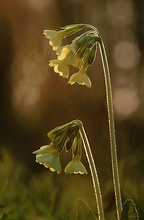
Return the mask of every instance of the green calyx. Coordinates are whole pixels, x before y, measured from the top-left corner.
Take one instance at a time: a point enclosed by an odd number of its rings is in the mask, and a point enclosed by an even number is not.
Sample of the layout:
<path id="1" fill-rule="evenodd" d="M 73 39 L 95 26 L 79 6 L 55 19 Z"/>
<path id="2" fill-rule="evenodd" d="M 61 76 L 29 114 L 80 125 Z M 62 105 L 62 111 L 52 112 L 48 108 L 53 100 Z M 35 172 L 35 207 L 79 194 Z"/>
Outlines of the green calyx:
<path id="1" fill-rule="evenodd" d="M 73 157 L 78 156 L 81 160 L 82 150 L 82 141 L 80 137 L 80 133 L 79 132 L 74 140 L 72 147 L 72 155 Z"/>
<path id="2" fill-rule="evenodd" d="M 94 62 L 96 56 L 97 48 L 97 44 L 93 46 L 89 49 L 88 54 L 88 64 L 89 66 L 92 65 L 93 61 Z"/>
<path id="3" fill-rule="evenodd" d="M 73 25 L 68 25 L 61 28 L 64 30 L 64 31 L 67 37 L 68 36 L 69 36 L 77 32 L 78 31 L 82 30 L 85 26 L 86 28 L 86 25 L 84 24 L 71 24 Z"/>

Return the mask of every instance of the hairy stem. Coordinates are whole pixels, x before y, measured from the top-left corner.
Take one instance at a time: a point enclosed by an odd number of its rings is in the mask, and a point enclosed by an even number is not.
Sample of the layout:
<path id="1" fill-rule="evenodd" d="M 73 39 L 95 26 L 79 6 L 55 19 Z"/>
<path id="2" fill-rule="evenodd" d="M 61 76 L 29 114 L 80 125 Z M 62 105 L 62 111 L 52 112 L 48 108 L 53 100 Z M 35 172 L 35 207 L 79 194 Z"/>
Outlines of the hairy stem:
<path id="1" fill-rule="evenodd" d="M 116 146 L 115 129 L 114 121 L 113 106 L 112 96 L 111 83 L 109 68 L 106 54 L 104 45 L 102 40 L 100 36 L 99 46 L 100 44 L 100 50 L 103 66 L 105 82 L 106 90 L 107 105 L 108 113 L 109 128 L 110 140 L 111 156 L 112 168 L 113 178 L 115 197 L 116 201 L 117 215 L 118 220 L 120 220 L 120 217 L 122 209 L 122 202 L 121 198 L 120 185 L 118 169 L 117 150 Z"/>
<path id="2" fill-rule="evenodd" d="M 97 171 L 95 165 L 94 159 L 92 154 L 89 142 L 85 131 L 83 125 L 81 125 L 80 128 L 80 133 L 83 141 L 84 147 L 86 154 L 86 155 L 89 165 L 91 173 L 93 184 L 96 200 L 98 212 L 98 218 L 99 220 L 103 220 L 105 219 L 104 216 L 103 205 L 101 193 L 99 182 Z"/>

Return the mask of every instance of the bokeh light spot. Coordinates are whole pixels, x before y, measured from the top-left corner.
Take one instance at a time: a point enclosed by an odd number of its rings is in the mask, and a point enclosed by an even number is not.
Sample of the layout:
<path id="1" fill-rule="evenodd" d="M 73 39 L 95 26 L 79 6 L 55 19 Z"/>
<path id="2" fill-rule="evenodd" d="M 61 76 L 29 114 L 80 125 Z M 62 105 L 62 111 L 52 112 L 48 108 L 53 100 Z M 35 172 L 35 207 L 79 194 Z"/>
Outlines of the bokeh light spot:
<path id="1" fill-rule="evenodd" d="M 28 0 L 28 2 L 30 6 L 33 10 L 41 11 L 42 10 L 49 5 L 51 1 L 49 0 L 41 0 L 43 1 L 39 0 Z"/>
<path id="2" fill-rule="evenodd" d="M 140 103 L 140 100 L 135 89 L 131 88 L 120 88 L 122 89 L 117 89 L 114 93 L 114 109 L 116 113 L 122 116 L 128 116 L 135 112 L 138 108 Z"/>
<path id="3" fill-rule="evenodd" d="M 138 46 L 135 42 L 126 41 L 122 41 L 117 44 L 116 45 L 114 48 L 114 60 L 116 65 L 120 68 L 128 69 L 133 67 L 137 65 L 140 59 L 140 52 Z"/>
<path id="4" fill-rule="evenodd" d="M 128 1 L 122 0 L 118 0 L 116 1 L 112 1 L 108 3 L 107 9 L 107 13 L 108 19 L 111 24 L 112 25 L 116 27 L 125 26 L 131 25 L 131 24 L 133 21 L 134 16 L 133 7 L 131 0 L 126 0 Z"/>

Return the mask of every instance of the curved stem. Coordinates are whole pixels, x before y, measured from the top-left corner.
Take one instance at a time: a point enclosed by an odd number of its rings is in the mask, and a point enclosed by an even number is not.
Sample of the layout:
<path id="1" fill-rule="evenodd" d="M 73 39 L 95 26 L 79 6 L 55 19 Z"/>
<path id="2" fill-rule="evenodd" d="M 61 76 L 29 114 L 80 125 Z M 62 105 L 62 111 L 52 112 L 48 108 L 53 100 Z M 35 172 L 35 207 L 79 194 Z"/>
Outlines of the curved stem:
<path id="1" fill-rule="evenodd" d="M 117 215 L 118 220 L 120 219 L 120 217 L 122 209 L 122 202 L 121 198 L 120 185 L 118 169 L 117 151 L 116 147 L 115 128 L 114 121 L 113 106 L 112 95 L 111 84 L 109 68 L 106 54 L 104 45 L 102 40 L 100 36 L 99 46 L 100 44 L 100 50 L 103 66 L 105 82 L 106 90 L 107 105 L 108 113 L 109 128 L 110 140 L 111 154 L 112 168 L 113 178 L 115 197 L 116 201 Z"/>
<path id="2" fill-rule="evenodd" d="M 94 190 L 96 198 L 97 207 L 98 211 L 98 218 L 99 220 L 103 220 L 105 219 L 104 216 L 103 205 L 101 193 L 99 182 L 97 171 L 95 165 L 94 159 L 91 151 L 90 144 L 89 144 L 87 136 L 83 126 L 82 124 L 80 127 L 80 133 L 83 141 L 84 147 L 86 154 L 87 159 L 89 164 L 90 169 L 93 183 Z"/>

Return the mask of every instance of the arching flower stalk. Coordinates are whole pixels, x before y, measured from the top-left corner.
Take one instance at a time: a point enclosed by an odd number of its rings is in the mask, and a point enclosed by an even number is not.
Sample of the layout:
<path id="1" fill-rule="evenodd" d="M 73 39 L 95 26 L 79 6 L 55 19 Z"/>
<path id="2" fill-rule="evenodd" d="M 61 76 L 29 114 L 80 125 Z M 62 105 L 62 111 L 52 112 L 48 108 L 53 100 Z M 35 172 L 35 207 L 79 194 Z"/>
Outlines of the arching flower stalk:
<path id="1" fill-rule="evenodd" d="M 111 82 L 109 68 L 107 58 L 103 41 L 98 31 L 94 26 L 87 24 L 74 24 L 63 27 L 59 32 L 45 30 L 44 35 L 50 40 L 49 42 L 53 49 L 56 53 L 58 59 L 50 61 L 50 66 L 54 67 L 54 71 L 61 76 L 69 79 L 68 83 L 72 85 L 75 83 L 82 85 L 86 85 L 87 87 L 91 87 L 91 80 L 87 74 L 87 70 L 89 66 L 91 66 L 94 61 L 96 56 L 97 46 L 99 46 L 100 50 L 103 67 L 104 73 L 106 92 L 107 103 L 108 119 L 109 127 L 110 145 L 111 155 L 112 169 L 114 189 L 115 194 L 117 215 L 117 219 L 120 220 L 121 210 L 122 212 L 122 206 L 120 186 L 119 176 L 118 169 L 117 150 L 116 145 L 115 130 L 113 108 L 112 93 L 111 86 Z M 62 46 L 62 40 L 67 37 L 83 29 L 84 28 L 89 28 L 90 30 L 85 32 L 74 39 L 72 41 L 70 45 Z M 74 66 L 74 67 L 78 68 L 78 71 L 70 76 L 69 70 L 70 65 Z"/>
<path id="2" fill-rule="evenodd" d="M 71 149 L 72 153 L 72 159 L 67 165 L 63 171 L 67 174 L 87 174 L 87 171 L 85 167 L 81 161 L 82 151 L 82 147 L 84 146 L 87 158 L 91 173 L 93 184 L 98 212 L 98 219 L 101 220 L 105 220 L 104 215 L 102 198 L 101 193 L 98 176 L 95 164 L 92 153 L 90 147 L 82 122 L 79 120 L 75 120 L 71 122 L 61 126 L 57 127 L 49 132 L 48 136 L 51 141 L 50 145 L 43 146 L 38 150 L 37 150 L 32 153 L 36 154 L 36 162 L 42 164 L 47 168 L 54 172 L 61 173 L 60 157 L 60 153 L 65 150 L 66 153 L 70 151 Z"/>

